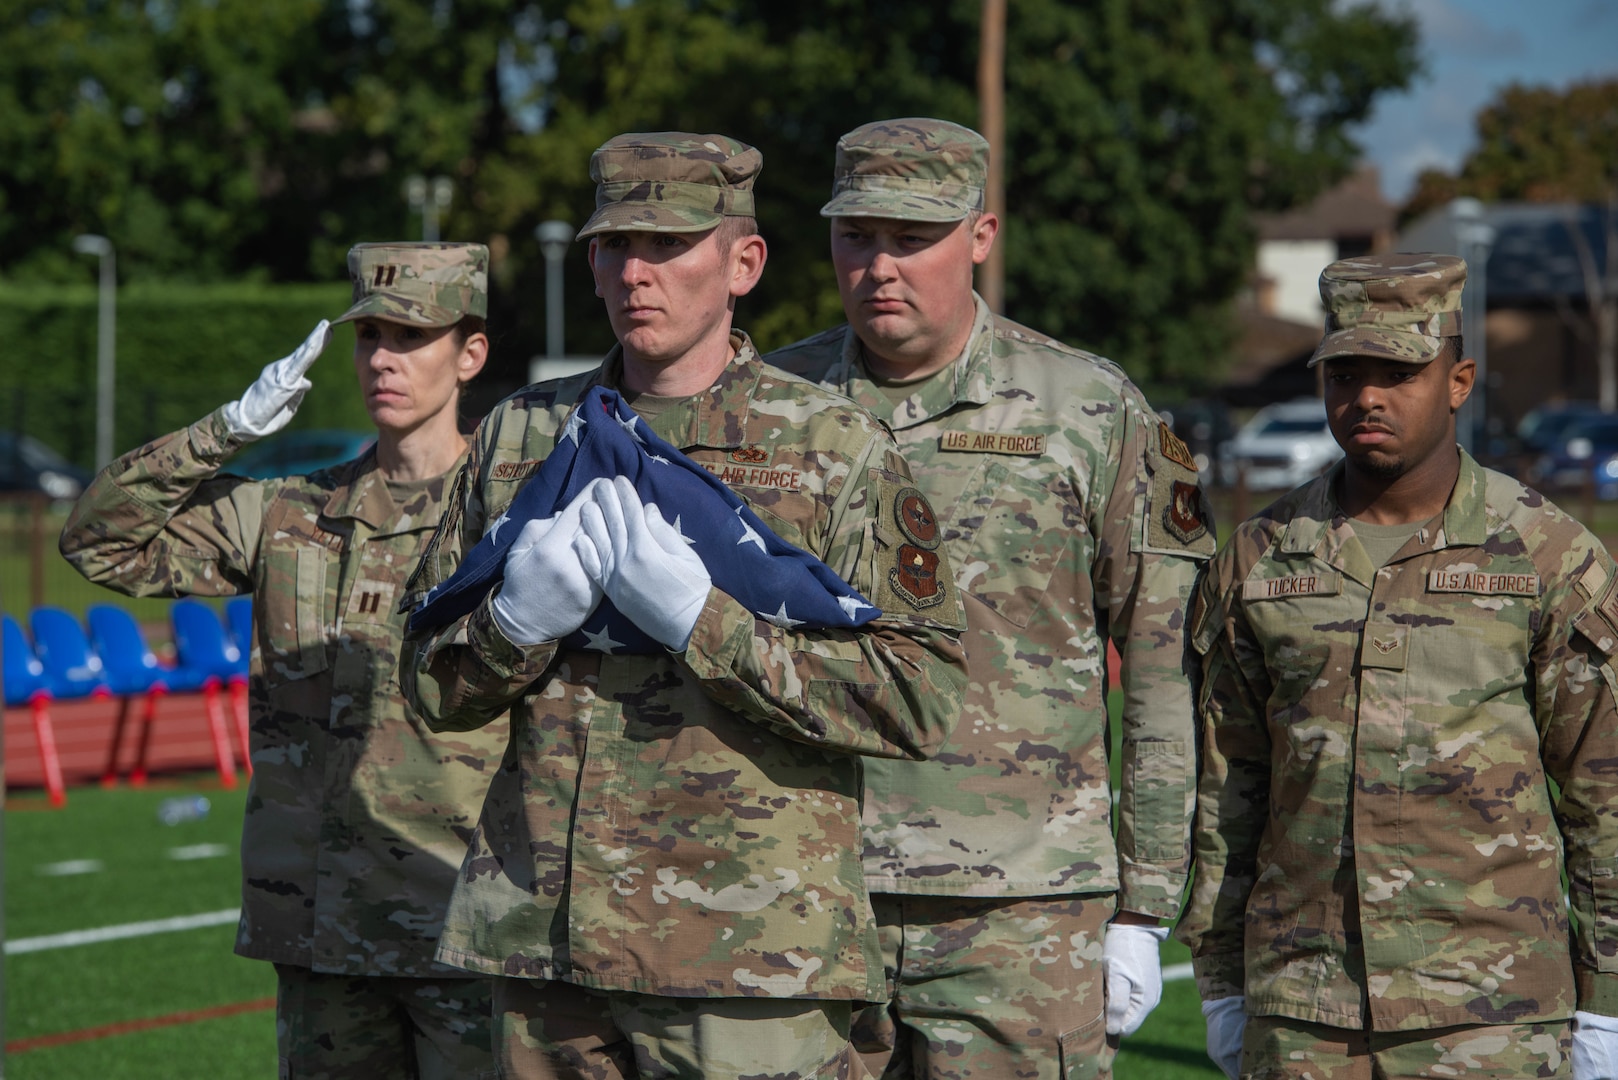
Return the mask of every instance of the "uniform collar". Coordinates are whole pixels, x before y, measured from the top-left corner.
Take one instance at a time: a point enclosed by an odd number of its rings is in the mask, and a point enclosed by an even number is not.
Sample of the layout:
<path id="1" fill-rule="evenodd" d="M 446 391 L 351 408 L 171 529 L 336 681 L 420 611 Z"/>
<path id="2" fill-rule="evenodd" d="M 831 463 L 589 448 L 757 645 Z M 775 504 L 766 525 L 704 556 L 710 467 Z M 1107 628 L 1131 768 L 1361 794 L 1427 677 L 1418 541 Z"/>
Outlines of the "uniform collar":
<path id="1" fill-rule="evenodd" d="M 654 431 L 674 446 L 682 448 L 694 446 L 736 448 L 749 441 L 747 430 L 748 420 L 754 415 L 753 402 L 766 370 L 747 334 L 740 330 L 732 329 L 729 342 L 736 353 L 710 388 L 679 403 L 659 414 L 652 424 Z M 621 346 L 615 345 L 605 358 L 597 374 L 586 387 L 598 384 L 622 393 L 623 362 Z"/>
<path id="2" fill-rule="evenodd" d="M 961 403 L 981 405 L 990 401 L 991 364 L 993 353 L 994 321 L 985 301 L 974 292 L 975 319 L 963 352 L 946 367 L 922 381 L 911 396 L 895 404 L 871 375 L 863 345 L 851 326 L 846 327 L 836 381 L 840 383 L 842 391 L 894 429 L 905 429 L 942 415 Z"/>
<path id="3" fill-rule="evenodd" d="M 443 483 L 456 474 L 467 459 L 464 452 L 448 472 L 436 481 L 437 487 L 429 486 L 401 506 L 394 500 L 376 460 L 375 445 L 349 466 L 321 512 L 328 519 L 352 519 L 363 523 L 378 535 L 411 532 L 436 525 L 438 516 L 435 511 L 442 498 Z"/>
<path id="4" fill-rule="evenodd" d="M 1277 545 L 1281 554 L 1311 554 L 1340 569 L 1362 578 L 1364 568 L 1353 565 L 1364 560 L 1358 544 L 1348 545 L 1353 530 L 1334 497 L 1346 464 L 1341 460 L 1323 476 L 1316 479 L 1300 493 L 1296 509 Z M 1411 540 L 1427 551 L 1454 546 L 1481 546 L 1488 536 L 1488 515 L 1486 497 L 1486 472 L 1464 449 L 1460 449 L 1460 472 L 1441 516 L 1441 525 Z"/>

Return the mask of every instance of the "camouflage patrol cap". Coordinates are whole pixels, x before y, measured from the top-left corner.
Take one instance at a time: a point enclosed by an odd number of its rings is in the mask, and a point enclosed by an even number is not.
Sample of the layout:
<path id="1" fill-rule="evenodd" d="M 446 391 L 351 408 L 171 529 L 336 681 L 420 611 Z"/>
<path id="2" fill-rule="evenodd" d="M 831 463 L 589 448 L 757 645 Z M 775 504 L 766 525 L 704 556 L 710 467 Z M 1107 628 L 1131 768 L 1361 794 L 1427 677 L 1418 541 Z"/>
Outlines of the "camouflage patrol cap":
<path id="1" fill-rule="evenodd" d="M 762 153 L 754 147 L 722 135 L 707 135 L 679 132 L 621 134 L 602 145 L 590 158 L 590 175 L 596 182 L 596 210 L 576 235 L 579 240 L 605 232 L 634 231 L 687 233 L 711 230 L 726 216 L 754 217 L 753 185 L 762 167 Z"/>
<path id="2" fill-rule="evenodd" d="M 958 221 L 983 208 L 989 145 L 976 131 L 947 121 L 927 118 L 906 118 L 868 123 L 844 135 L 837 143 L 832 199 L 819 211 L 823 217 L 872 217 L 931 222 Z"/>
<path id="3" fill-rule="evenodd" d="M 348 265 L 353 284 L 353 305 L 335 321 L 341 323 L 368 317 L 390 322 L 431 327 L 451 326 L 467 315 L 487 317 L 489 249 L 484 244 L 468 243 L 409 242 L 405 243 L 364 243 L 353 246 L 348 253 Z"/>
<path id="4" fill-rule="evenodd" d="M 1426 253 L 1400 253 L 1339 260 L 1324 269 L 1318 287 L 1326 310 L 1325 335 L 1309 361 L 1310 368 L 1328 358 L 1359 355 L 1386 358 L 1402 362 L 1426 364 L 1441 355 L 1444 338 L 1461 334 L 1461 299 L 1467 271 L 1464 259 L 1449 255 Z"/>

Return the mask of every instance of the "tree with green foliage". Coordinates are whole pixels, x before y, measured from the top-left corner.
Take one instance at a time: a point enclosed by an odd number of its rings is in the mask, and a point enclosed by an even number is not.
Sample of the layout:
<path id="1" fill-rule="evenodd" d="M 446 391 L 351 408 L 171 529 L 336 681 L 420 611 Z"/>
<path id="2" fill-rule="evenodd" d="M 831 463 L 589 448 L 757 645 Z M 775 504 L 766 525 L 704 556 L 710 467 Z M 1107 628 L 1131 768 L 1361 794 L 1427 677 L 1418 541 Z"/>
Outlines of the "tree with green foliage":
<path id="1" fill-rule="evenodd" d="M 975 126 L 980 0 L 804 0 L 571 0 L 557 5 L 515 0 L 20 0 L 0 34 L 0 276 L 33 280 L 87 280 L 92 269 L 68 250 L 75 232 L 103 232 L 117 243 L 124 280 L 338 279 L 350 243 L 413 234 L 400 186 L 409 174 L 447 175 L 455 187 L 442 235 L 490 242 L 494 257 L 494 371 L 512 381 L 542 339 L 542 264 L 531 230 L 544 218 L 582 222 L 590 210 L 589 151 L 616 132 L 673 128 L 730 133 L 764 150 L 759 222 L 773 250 L 762 288 L 746 299 L 740 319 L 768 349 L 841 317 L 818 209 L 828 194 L 835 138 L 861 123 L 886 116 L 934 115 Z M 1248 280 L 1255 246 L 1252 215 L 1301 204 L 1346 174 L 1358 155 L 1349 133 L 1380 93 L 1405 87 L 1416 68 L 1414 22 L 1376 7 L 1325 0 L 1019 0 L 1006 27 L 1007 314 L 1120 361 L 1147 386 L 1213 381 L 1230 340 L 1229 302 Z M 581 253 L 567 262 L 568 351 L 595 352 L 611 344 Z"/>

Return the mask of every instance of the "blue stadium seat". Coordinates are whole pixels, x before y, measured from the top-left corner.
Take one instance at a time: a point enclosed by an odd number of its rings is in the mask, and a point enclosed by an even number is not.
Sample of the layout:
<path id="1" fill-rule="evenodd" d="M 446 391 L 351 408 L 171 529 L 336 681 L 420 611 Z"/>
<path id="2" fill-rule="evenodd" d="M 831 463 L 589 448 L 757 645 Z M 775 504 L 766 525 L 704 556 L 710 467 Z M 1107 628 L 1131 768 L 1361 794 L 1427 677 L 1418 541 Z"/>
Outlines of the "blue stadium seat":
<path id="1" fill-rule="evenodd" d="M 10 615 L 0 615 L 4 630 L 0 634 L 0 648 L 3 652 L 3 668 L 0 672 L 4 685 L 4 702 L 7 707 L 26 704 L 30 707 L 37 745 L 40 752 L 44 780 L 50 803 L 56 807 L 65 806 L 65 791 L 49 708 L 52 697 L 49 675 L 20 626 Z"/>
<path id="2" fill-rule="evenodd" d="M 50 695 L 50 684 L 41 661 L 37 658 L 20 625 L 8 614 L 3 616 L 3 638 L 0 642 L 3 649 L 4 704 L 9 707 L 29 704 L 37 694 Z"/>
<path id="3" fill-rule="evenodd" d="M 144 693 L 158 686 L 170 693 L 200 690 L 207 677 L 206 673 L 182 665 L 171 668 L 163 667 L 148 645 L 136 621 L 124 608 L 109 605 L 94 605 L 88 609 L 87 618 L 92 643 L 102 662 L 108 684 L 114 693 L 123 695 Z"/>
<path id="4" fill-rule="evenodd" d="M 203 602 L 188 598 L 178 600 L 172 605 L 170 613 L 178 659 L 182 665 L 223 680 L 240 675 L 244 670 L 241 653 L 235 643 L 228 638 L 215 611 Z"/>
<path id="5" fill-rule="evenodd" d="M 44 667 L 53 695 L 58 698 L 68 698 L 110 694 L 102 662 L 92 649 L 83 628 L 77 619 L 63 610 L 51 607 L 39 607 L 30 612 L 30 621 L 36 654 Z"/>

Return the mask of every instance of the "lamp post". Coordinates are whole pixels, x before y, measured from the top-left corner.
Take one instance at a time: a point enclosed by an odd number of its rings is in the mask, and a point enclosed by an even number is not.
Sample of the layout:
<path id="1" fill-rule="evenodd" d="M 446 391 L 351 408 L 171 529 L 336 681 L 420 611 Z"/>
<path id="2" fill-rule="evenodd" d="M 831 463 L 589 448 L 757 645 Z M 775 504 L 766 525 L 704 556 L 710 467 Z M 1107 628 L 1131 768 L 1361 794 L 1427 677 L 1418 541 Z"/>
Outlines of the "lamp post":
<path id="1" fill-rule="evenodd" d="M 564 355 L 563 294 L 562 264 L 567 251 L 573 240 L 575 231 L 568 222 L 552 219 L 540 223 L 534 231 L 546 264 L 546 357 L 556 361 Z"/>
<path id="2" fill-rule="evenodd" d="M 1487 263 L 1497 230 L 1485 221 L 1485 207 L 1479 199 L 1462 196 L 1449 202 L 1448 212 L 1460 255 L 1467 262 L 1468 274 L 1463 293 L 1462 331 L 1468 355 L 1477 363 L 1473 393 L 1464 407 L 1459 433 L 1463 446 L 1476 456 L 1487 452 L 1488 440 L 1489 392 L 1486 331 Z"/>
<path id="3" fill-rule="evenodd" d="M 453 196 L 453 185 L 450 179 L 442 176 L 429 178 L 413 174 L 405 180 L 404 193 L 412 211 L 420 213 L 422 221 L 422 241 L 435 242 L 439 240 L 439 215 L 450 206 Z"/>
<path id="4" fill-rule="evenodd" d="M 115 311 L 116 289 L 115 255 L 112 243 L 102 235 L 85 234 L 74 237 L 72 244 L 75 253 L 99 257 L 97 378 L 95 462 L 98 471 L 112 461 L 114 441 L 115 344 Z"/>

